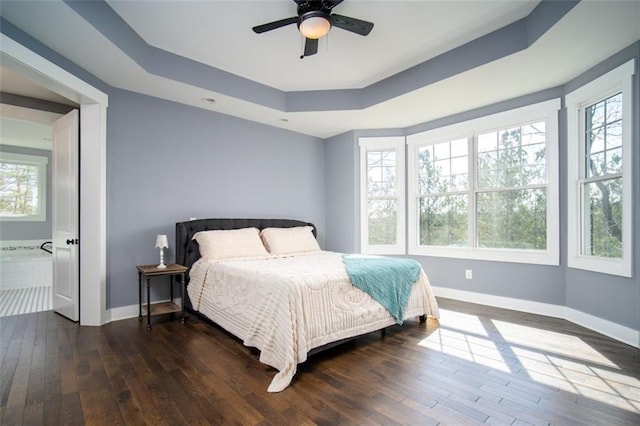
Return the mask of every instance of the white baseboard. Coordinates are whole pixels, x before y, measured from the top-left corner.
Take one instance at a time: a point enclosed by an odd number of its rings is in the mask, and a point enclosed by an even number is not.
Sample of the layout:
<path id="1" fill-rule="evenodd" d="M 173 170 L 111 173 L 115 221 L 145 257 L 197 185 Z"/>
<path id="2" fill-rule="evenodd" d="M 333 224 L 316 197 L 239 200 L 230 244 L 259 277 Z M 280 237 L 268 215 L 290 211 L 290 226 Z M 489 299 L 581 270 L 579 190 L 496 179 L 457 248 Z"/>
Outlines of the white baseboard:
<path id="1" fill-rule="evenodd" d="M 435 296 L 446 298 L 524 312 L 564 319 L 640 349 L 640 331 L 570 308 L 563 306 L 531 301 L 454 289 L 432 286 Z"/>
<path id="2" fill-rule="evenodd" d="M 134 305 L 130 305 L 121 307 L 113 308 L 109 310 L 111 321 L 115 321 L 127 319 L 134 318 L 138 317 L 139 313 L 139 305 L 138 304 Z M 181 304 L 181 298 L 175 298 L 174 302 L 179 305 Z M 168 298 L 167 300 L 157 301 L 152 303 L 152 304 L 168 302 Z"/>
<path id="3" fill-rule="evenodd" d="M 565 319 L 569 321 L 587 328 L 635 347 L 640 348 L 640 331 L 624 326 L 612 322 L 574 309 L 566 307 L 565 310 Z"/>

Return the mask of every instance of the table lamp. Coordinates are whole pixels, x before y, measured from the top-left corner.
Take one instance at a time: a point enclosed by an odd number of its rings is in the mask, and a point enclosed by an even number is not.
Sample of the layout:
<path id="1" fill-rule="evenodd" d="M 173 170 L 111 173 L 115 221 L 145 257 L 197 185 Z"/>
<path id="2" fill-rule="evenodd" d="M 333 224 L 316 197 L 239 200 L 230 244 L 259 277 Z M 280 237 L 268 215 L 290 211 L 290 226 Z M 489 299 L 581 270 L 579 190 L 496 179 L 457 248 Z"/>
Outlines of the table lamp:
<path id="1" fill-rule="evenodd" d="M 159 269 L 164 269 L 167 267 L 164 263 L 164 255 L 163 250 L 164 248 L 168 248 L 168 240 L 167 235 L 157 235 L 155 247 L 160 249 L 160 264 L 156 266 Z"/>

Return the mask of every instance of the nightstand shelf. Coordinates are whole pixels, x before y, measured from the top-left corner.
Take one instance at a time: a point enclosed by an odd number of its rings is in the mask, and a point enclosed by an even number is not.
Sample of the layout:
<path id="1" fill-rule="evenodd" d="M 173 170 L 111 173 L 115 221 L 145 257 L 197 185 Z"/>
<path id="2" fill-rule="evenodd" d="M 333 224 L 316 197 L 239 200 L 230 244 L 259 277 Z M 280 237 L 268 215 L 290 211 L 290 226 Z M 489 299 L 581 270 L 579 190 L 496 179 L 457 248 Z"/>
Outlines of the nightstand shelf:
<path id="1" fill-rule="evenodd" d="M 145 315 L 147 319 L 147 329 L 151 330 L 151 316 L 169 314 L 181 312 L 181 322 L 184 323 L 185 275 L 187 268 L 181 265 L 175 264 L 170 264 L 160 270 L 156 265 L 137 265 L 139 286 L 139 320 L 141 321 Z M 170 301 L 151 304 L 150 298 L 151 277 L 170 277 Z M 180 275 L 181 297 L 181 301 L 180 306 L 175 302 L 173 288 L 173 277 Z M 143 288 L 146 283 L 146 302 L 143 307 Z"/>
<path id="2" fill-rule="evenodd" d="M 181 312 L 181 306 L 174 302 L 163 302 L 159 303 L 155 303 L 150 305 L 151 311 L 151 316 L 167 314 L 172 313 Z M 147 316 L 147 308 L 144 304 L 141 311 L 142 316 Z"/>

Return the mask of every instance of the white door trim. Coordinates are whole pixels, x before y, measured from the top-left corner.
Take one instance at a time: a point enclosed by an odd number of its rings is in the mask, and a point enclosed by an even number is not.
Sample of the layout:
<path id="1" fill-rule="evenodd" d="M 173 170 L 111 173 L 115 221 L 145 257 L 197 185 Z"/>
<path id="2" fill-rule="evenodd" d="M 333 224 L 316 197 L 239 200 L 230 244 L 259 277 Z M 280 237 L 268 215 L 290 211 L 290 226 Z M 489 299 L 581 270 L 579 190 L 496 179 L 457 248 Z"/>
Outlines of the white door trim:
<path id="1" fill-rule="evenodd" d="M 80 325 L 101 325 L 110 321 L 110 315 L 106 308 L 106 110 L 108 106 L 108 96 L 104 93 L 20 44 L 3 33 L 0 33 L 0 50 L 2 65 L 13 70 L 63 96 L 80 104 L 81 149 L 80 154 L 80 179 L 82 183 L 80 190 Z"/>

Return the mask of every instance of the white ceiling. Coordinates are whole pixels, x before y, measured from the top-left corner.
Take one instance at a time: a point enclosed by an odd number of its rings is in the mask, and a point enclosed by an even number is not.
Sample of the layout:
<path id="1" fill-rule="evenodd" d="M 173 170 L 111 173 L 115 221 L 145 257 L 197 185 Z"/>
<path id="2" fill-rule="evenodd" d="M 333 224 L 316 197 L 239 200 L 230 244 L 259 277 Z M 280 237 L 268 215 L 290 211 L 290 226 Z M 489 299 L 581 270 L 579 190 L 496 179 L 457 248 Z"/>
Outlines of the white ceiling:
<path id="1" fill-rule="evenodd" d="M 8 68 L 0 66 L 0 91 L 16 94 L 23 96 L 50 101 L 69 105 L 73 105 L 73 102 L 42 86 L 35 84 L 30 80 Z"/>
<path id="2" fill-rule="evenodd" d="M 182 1 L 154 2 L 151 8 L 149 2 L 108 0 L 109 5 L 149 44 L 174 53 L 285 91 L 344 89 L 365 87 L 528 15 L 539 1 L 533 0 L 512 2 L 492 1 L 437 2 L 433 1 L 376 1 L 346 0 L 335 8 L 336 13 L 366 20 L 375 23 L 370 36 L 364 37 L 339 29 L 332 30 L 328 38 L 320 41 L 318 54 L 301 60 L 302 38 L 294 24 L 259 35 L 250 30 L 253 26 L 296 15 L 296 4 L 292 1 L 206 1 L 187 3 Z"/>
<path id="3" fill-rule="evenodd" d="M 327 42 L 321 40 L 318 55 L 299 60 L 303 41 L 293 25 L 258 35 L 251 31 L 252 26 L 295 15 L 295 4 L 292 0 L 235 1 L 138 0 L 133 1 L 107 0 L 108 4 L 127 25 L 148 44 L 176 55 L 185 61 L 196 61 L 284 92 L 316 90 L 360 89 L 403 71 L 527 16 L 539 1 L 472 0 L 466 1 L 379 1 L 347 0 L 335 8 L 336 13 L 375 22 L 375 27 L 369 36 L 363 37 L 334 27 Z M 361 109 L 305 112 L 289 112 L 247 100 L 243 97 L 149 73 L 115 40 L 110 40 L 65 3 L 58 1 L 21 1 L 3 0 L 0 12 L 3 17 L 33 37 L 112 86 L 219 112 L 323 138 L 354 129 L 403 128 L 497 102 L 561 85 L 640 38 L 640 1 L 583 0 L 529 48 Z M 215 104 L 203 104 L 201 98 L 215 98 Z M 3 82 L 0 89 L 11 92 Z"/>

